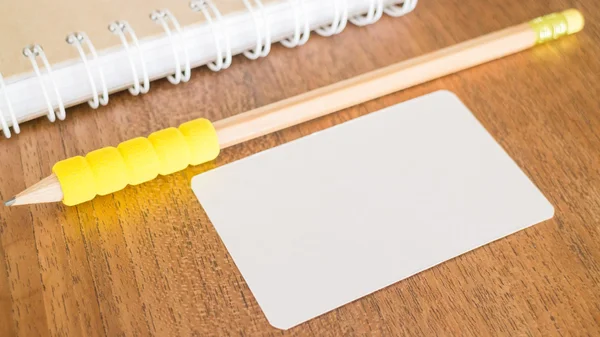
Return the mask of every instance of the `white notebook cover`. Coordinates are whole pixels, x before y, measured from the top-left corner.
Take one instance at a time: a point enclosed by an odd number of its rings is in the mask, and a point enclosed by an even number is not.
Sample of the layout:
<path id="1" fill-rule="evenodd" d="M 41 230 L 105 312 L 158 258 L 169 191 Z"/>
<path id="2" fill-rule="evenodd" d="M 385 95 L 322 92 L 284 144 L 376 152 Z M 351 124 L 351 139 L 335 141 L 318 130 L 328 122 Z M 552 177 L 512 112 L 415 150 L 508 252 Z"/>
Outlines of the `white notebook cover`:
<path id="1" fill-rule="evenodd" d="M 258 42 L 266 48 L 267 40 L 272 44 L 294 35 L 297 29 L 307 24 L 311 30 L 328 25 L 345 11 L 350 19 L 371 9 L 370 0 L 344 0 L 341 7 L 337 1 L 303 0 L 300 8 L 295 1 L 279 0 L 244 1 L 240 0 L 211 0 L 215 10 L 208 10 L 210 21 L 200 12 L 194 12 L 189 7 L 190 0 L 173 1 L 165 0 L 89 0 L 83 1 L 69 0 L 42 1 L 38 0 L 21 0 L 17 1 L 0 1 L 0 19 L 7 34 L 0 34 L 0 75 L 5 78 L 6 89 L 0 84 L 0 129 L 8 138 L 10 125 L 18 133 L 14 125 L 49 114 L 48 104 L 58 110 L 60 102 L 67 108 L 85 102 L 104 92 L 112 93 L 131 88 L 136 77 L 141 81 L 147 77 L 149 82 L 175 74 L 178 62 L 180 69 L 186 69 L 187 60 L 192 69 L 214 61 L 221 55 L 227 61 L 229 53 L 236 55 L 256 48 Z M 31 44 L 40 44 L 52 69 L 52 77 L 43 66 L 38 78 L 29 59 L 22 55 L 23 48 Z M 97 51 L 97 60 L 84 45 L 85 62 L 75 46 L 64 41 L 68 33 L 85 32 Z M 129 47 L 125 48 L 120 38 L 108 30 L 108 25 L 116 20 L 126 20 L 138 39 L 139 49 L 131 36 L 126 38 Z M 168 9 L 173 16 L 165 21 L 172 37 L 167 34 L 161 24 L 150 19 L 150 13 L 159 9 Z M 417 6 L 415 0 L 399 14 L 411 12 Z M 403 2 L 396 0 L 382 0 L 385 6 Z M 41 55 L 36 61 L 42 66 L 43 62 Z M 180 31 L 176 28 L 173 19 L 179 23 Z M 46 98 L 42 87 L 49 93 Z"/>
<path id="2" fill-rule="evenodd" d="M 196 176 L 192 183 L 193 189 L 270 323 L 277 328 L 287 329 L 459 255 L 552 217 L 554 208 L 462 103 L 451 92 L 440 91 L 353 120 Z"/>

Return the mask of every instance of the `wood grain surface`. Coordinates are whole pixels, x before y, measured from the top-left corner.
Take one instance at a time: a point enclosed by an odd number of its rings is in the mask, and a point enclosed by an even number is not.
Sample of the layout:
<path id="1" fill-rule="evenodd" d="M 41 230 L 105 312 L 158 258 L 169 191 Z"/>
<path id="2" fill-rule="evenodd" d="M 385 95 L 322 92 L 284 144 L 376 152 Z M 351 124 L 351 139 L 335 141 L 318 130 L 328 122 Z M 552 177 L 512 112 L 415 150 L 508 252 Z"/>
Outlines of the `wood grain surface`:
<path id="1" fill-rule="evenodd" d="M 384 17 L 379 23 L 365 28 L 350 26 L 342 34 L 328 39 L 314 35 L 305 47 L 289 50 L 277 44 L 269 57 L 254 62 L 238 56 L 229 70 L 214 74 L 205 68 L 194 71 L 191 82 L 174 87 L 165 80 L 153 83 L 150 93 L 136 99 L 125 93 L 113 95 L 108 106 L 95 111 L 84 105 L 68 110 L 68 120 L 54 124 L 42 119 L 23 125 L 21 136 L 0 141 L 0 197 L 6 199 L 49 174 L 53 162 L 203 116 L 215 120 L 229 116 L 546 14 L 574 7 L 582 10 L 588 21 L 583 33 L 404 91 L 225 150 L 216 162 L 196 167 L 71 208 L 58 204 L 0 209 L 0 336 L 479 336 L 600 336 L 600 57 L 600 5 L 597 0 L 566 1 L 472 0 L 421 0 L 414 13 L 402 18 Z M 440 89 L 447 89 L 456 93 L 555 206 L 557 215 L 552 219 L 461 256 L 292 329 L 284 332 L 270 326 L 192 191 L 189 182 L 194 175 L 356 117 Z"/>

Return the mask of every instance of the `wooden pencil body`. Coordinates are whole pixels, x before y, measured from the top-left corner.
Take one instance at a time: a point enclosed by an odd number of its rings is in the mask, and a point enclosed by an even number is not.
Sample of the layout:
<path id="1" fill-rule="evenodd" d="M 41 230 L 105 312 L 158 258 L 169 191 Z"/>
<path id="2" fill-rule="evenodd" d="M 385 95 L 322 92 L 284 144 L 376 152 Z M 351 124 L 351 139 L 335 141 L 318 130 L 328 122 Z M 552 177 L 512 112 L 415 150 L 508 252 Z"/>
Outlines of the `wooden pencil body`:
<path id="1" fill-rule="evenodd" d="M 536 36 L 529 25 L 525 23 L 477 38 L 413 59 L 402 62 L 285 100 L 215 122 L 221 148 L 225 148 L 320 117 L 394 92 L 472 67 L 530 48 L 536 43 Z"/>

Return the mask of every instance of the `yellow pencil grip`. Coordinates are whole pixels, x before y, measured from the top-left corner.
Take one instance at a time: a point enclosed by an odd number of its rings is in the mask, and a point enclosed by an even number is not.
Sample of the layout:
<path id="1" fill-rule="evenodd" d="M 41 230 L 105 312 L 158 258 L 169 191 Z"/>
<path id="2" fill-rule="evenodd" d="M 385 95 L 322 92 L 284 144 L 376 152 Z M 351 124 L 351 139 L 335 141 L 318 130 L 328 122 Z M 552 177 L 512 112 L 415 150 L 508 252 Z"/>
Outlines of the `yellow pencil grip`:
<path id="1" fill-rule="evenodd" d="M 108 147 L 90 152 L 85 157 L 77 156 L 56 163 L 52 170 L 59 180 L 63 193 L 63 204 L 71 206 L 91 200 L 97 195 L 106 195 L 120 190 L 129 185 L 136 185 L 153 179 L 159 175 L 167 175 L 184 169 L 190 165 L 196 165 L 213 160 L 218 156 L 220 149 L 216 131 L 211 122 L 205 119 L 197 119 L 183 124 L 178 128 L 169 128 L 153 133 L 147 138 L 140 137 L 123 142 L 116 147 Z"/>

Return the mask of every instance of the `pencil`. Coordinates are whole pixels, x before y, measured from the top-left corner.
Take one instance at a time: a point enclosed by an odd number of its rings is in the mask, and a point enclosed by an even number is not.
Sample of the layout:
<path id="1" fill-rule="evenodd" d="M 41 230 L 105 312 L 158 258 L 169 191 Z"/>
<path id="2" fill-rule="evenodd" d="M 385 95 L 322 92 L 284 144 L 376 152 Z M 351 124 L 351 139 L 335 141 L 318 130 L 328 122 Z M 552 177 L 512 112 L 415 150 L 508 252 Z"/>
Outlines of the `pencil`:
<path id="1" fill-rule="evenodd" d="M 78 156 L 58 162 L 53 168 L 51 175 L 5 202 L 5 206 L 11 206 L 61 201 L 70 207 L 91 200 L 97 195 L 106 195 L 122 189 L 129 185 L 137 185 L 153 179 L 159 175 L 165 175 L 182 170 L 191 165 L 197 165 L 215 159 L 222 149 L 326 115 L 373 99 L 528 49 L 536 45 L 578 32 L 583 29 L 584 21 L 582 14 L 578 10 L 570 9 L 565 11 L 548 15 L 412 59 L 383 68 L 275 103 L 212 123 L 205 119 L 198 119 L 184 124 L 177 128 L 170 128 L 153 133 L 147 138 L 140 137 L 122 143 L 116 147 L 108 147 L 88 153 L 85 157 Z"/>

